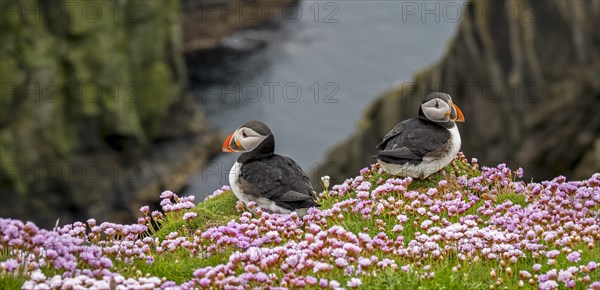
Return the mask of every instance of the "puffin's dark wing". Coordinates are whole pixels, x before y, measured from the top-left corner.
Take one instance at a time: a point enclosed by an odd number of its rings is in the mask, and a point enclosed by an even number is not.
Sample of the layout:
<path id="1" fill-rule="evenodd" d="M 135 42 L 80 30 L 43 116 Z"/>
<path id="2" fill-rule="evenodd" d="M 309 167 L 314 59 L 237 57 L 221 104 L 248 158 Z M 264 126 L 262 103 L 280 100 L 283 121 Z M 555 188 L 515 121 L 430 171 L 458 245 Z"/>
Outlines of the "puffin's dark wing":
<path id="1" fill-rule="evenodd" d="M 379 155 L 375 156 L 385 162 L 392 163 L 400 163 L 402 164 L 407 162 L 412 163 L 418 163 L 422 160 L 422 156 L 419 156 L 409 149 L 405 147 L 391 149 L 383 150 L 379 151 Z"/>
<path id="2" fill-rule="evenodd" d="M 300 208 L 306 208 L 319 205 L 314 200 L 312 195 L 313 189 L 311 184 L 308 178 L 297 163 L 290 158 L 278 155 L 273 155 L 272 157 L 258 160 L 253 160 L 243 164 L 241 167 L 241 173 L 238 181 L 240 189 L 246 194 L 258 197 L 263 197 L 274 201 L 277 205 L 287 209 L 294 210 Z"/>
<path id="3" fill-rule="evenodd" d="M 410 119 L 399 124 L 389 133 L 386 136 L 390 135 L 386 141 L 384 136 L 383 148 L 376 157 L 385 162 L 399 164 L 403 164 L 407 163 L 414 164 L 418 164 L 422 161 L 424 157 L 430 154 L 435 154 L 436 150 L 449 145 L 449 141 L 451 136 L 447 129 L 432 123 L 418 119 Z M 396 130 L 402 124 L 402 131 Z M 394 131 L 400 133 L 391 134 Z"/>
<path id="4" fill-rule="evenodd" d="M 376 149 L 385 149 L 386 144 L 389 140 L 398 135 L 404 132 L 404 125 L 405 121 L 399 123 L 383 137 L 383 139 L 376 147 Z"/>

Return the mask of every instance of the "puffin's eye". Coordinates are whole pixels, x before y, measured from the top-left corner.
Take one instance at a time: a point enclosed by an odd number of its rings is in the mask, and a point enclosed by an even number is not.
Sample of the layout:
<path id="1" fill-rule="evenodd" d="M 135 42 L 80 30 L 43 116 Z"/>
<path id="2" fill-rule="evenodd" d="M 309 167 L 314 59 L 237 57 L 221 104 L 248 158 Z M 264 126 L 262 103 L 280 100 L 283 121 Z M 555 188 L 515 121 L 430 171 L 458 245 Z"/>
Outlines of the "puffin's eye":
<path id="1" fill-rule="evenodd" d="M 244 131 L 242 131 L 242 134 L 243 138 L 246 138 L 247 136 L 246 132 Z"/>
<path id="2" fill-rule="evenodd" d="M 435 106 L 435 108 L 439 108 L 439 101 L 436 101 Z"/>

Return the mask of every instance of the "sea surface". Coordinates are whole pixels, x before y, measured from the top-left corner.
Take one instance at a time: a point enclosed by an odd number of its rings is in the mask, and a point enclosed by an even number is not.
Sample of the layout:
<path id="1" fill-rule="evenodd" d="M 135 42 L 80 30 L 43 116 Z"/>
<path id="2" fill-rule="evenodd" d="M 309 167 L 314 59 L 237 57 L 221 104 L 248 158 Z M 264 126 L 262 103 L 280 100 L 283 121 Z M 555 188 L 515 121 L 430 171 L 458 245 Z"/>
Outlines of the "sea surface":
<path id="1" fill-rule="evenodd" d="M 187 58 L 192 92 L 203 107 L 212 126 L 228 135 L 246 121 L 259 120 L 269 125 L 276 139 L 276 153 L 291 157 L 306 171 L 318 172 L 319 163 L 332 147 L 349 136 L 371 102 L 392 86 L 411 81 L 414 74 L 440 60 L 457 28 L 460 16 L 465 12 L 461 2 L 437 1 L 301 1 L 296 11 L 291 7 L 282 15 L 273 15 L 282 18 L 277 25 L 239 32 L 227 38 L 223 48 L 203 58 Z M 239 154 L 223 152 L 205 165 L 202 171 L 191 178 L 183 194 L 194 194 L 200 200 L 223 185 L 228 185 L 228 172 Z"/>

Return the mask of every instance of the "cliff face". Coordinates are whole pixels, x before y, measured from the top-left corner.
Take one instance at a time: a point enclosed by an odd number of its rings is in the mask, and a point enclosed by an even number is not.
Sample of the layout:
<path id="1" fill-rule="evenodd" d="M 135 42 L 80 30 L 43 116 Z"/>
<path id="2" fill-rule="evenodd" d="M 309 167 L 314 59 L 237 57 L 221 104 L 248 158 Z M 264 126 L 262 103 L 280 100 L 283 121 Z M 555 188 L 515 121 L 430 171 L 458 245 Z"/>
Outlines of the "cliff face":
<path id="1" fill-rule="evenodd" d="M 570 178 L 585 178 L 600 170 L 600 114 L 596 113 L 600 105 L 600 44 L 600 1 L 553 1 L 469 1 L 464 8 L 456 37 L 451 42 L 441 62 L 417 74 L 412 82 L 399 83 L 382 96 L 369 108 L 353 136 L 332 151 L 327 161 L 333 170 L 321 174 L 330 174 L 338 179 L 374 162 L 375 147 L 387 131 L 400 121 L 417 115 L 421 97 L 432 91 L 447 91 L 465 113 L 466 123 L 458 125 L 462 138 L 462 149 L 468 157 L 477 157 L 484 164 L 508 163 L 514 167 L 521 166 L 529 177 L 548 178 L 558 175 L 566 175 Z"/>
<path id="2" fill-rule="evenodd" d="M 182 18 L 183 34 L 184 43 L 183 50 L 187 53 L 217 48 L 221 45 L 224 38 L 225 37 L 237 31 L 279 21 L 297 21 L 297 14 L 298 9 L 296 5 L 299 0 L 255 0 L 251 1 L 243 0 L 182 0 L 183 8 L 185 12 Z"/>
<path id="3" fill-rule="evenodd" d="M 179 188 L 211 153 L 209 147 L 218 149 L 214 136 L 206 131 L 206 122 L 192 99 L 184 90 L 186 77 L 181 50 L 180 6 L 178 1 L 8 1 L 2 1 L 2 15 L 0 37 L 0 65 L 2 90 L 0 112 L 0 197 L 0 215 L 33 220 L 45 226 L 52 225 L 59 216 L 62 223 L 92 216 L 104 220 L 118 221 L 131 220 L 141 205 L 157 199 L 157 195 L 163 188 Z"/>

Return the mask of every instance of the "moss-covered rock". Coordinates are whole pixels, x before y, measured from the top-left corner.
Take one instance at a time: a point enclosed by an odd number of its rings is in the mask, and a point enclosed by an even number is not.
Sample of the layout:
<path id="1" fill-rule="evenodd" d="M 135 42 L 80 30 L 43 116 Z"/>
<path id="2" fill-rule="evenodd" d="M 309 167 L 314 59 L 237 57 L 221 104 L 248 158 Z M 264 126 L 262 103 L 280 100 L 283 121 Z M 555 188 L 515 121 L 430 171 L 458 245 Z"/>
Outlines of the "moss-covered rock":
<path id="1" fill-rule="evenodd" d="M 0 80 L 2 89 L 0 112 L 0 152 L 1 156 L 0 179 L 0 215 L 33 220 L 43 226 L 52 226 L 59 217 L 62 223 L 94 216 L 100 220 L 131 221 L 140 205 L 155 201 L 154 193 L 164 187 L 179 188 L 212 152 L 207 147 L 218 149 L 213 135 L 207 132 L 206 120 L 188 95 L 184 93 L 185 77 L 181 51 L 180 10 L 178 1 L 24 1 L 3 0 L 0 36 Z"/>

